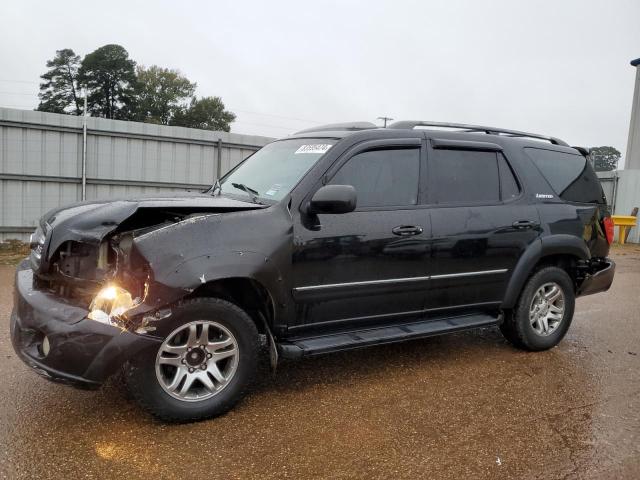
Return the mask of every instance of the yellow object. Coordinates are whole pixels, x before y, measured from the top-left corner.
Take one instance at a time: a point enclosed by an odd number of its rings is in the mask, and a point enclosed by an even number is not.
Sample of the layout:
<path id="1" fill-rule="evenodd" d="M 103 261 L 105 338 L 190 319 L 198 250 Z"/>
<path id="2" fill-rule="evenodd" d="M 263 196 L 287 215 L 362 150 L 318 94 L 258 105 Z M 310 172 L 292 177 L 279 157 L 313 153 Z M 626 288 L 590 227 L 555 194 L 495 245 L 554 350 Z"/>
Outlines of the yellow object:
<path id="1" fill-rule="evenodd" d="M 636 226 L 637 218 L 636 216 L 612 215 L 611 217 L 614 223 L 614 225 L 619 227 L 619 232 L 618 243 L 622 245 L 625 243 L 626 232 L 627 228 L 631 228 Z"/>

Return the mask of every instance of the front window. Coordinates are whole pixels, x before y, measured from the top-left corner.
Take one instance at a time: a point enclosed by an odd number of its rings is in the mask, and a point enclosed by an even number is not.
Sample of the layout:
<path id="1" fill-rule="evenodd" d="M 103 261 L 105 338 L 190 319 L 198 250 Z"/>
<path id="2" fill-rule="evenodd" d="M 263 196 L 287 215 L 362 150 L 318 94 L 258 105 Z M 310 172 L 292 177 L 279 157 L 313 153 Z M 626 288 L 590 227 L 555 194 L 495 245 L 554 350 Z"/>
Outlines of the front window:
<path id="1" fill-rule="evenodd" d="M 277 141 L 267 145 L 249 158 L 221 180 L 221 193 L 228 194 L 254 197 L 261 201 L 278 201 L 285 197 L 309 170 L 337 141 L 336 139 L 293 139 Z"/>
<path id="2" fill-rule="evenodd" d="M 393 148 L 367 151 L 354 156 L 343 166 L 332 179 L 330 183 L 351 185 L 355 188 L 357 195 L 357 207 L 364 207 L 409 206 L 417 204 L 420 160 L 420 150 L 416 148 Z"/>

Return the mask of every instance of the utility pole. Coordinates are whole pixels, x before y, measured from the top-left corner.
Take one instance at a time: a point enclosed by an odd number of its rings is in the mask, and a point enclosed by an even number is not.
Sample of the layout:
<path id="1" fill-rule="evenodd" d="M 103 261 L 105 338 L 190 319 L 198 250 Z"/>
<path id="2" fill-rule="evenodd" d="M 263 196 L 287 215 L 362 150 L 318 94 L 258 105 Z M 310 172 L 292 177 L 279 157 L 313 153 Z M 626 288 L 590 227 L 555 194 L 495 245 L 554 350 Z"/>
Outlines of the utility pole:
<path id="1" fill-rule="evenodd" d="M 381 117 L 377 117 L 377 119 L 383 120 L 384 123 L 383 128 L 386 128 L 387 126 L 387 122 L 392 120 L 394 119 L 389 117 L 383 116 Z"/>
<path id="2" fill-rule="evenodd" d="M 84 92 L 84 101 L 83 124 L 83 141 L 82 164 L 82 177 L 81 198 L 82 202 L 86 200 L 86 169 L 87 147 L 87 90 L 83 88 Z"/>

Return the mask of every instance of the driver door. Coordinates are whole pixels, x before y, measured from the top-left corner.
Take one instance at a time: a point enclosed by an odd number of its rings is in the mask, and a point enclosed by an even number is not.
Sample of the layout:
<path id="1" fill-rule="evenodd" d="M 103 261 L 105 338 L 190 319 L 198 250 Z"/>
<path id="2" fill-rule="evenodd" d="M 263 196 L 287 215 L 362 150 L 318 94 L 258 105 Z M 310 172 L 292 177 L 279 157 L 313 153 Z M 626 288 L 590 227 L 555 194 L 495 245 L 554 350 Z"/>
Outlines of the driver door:
<path id="1" fill-rule="evenodd" d="M 422 190 L 420 186 L 425 175 L 422 141 L 418 138 L 366 142 L 339 162 L 334 174 L 329 173 L 329 184 L 351 185 L 356 189 L 357 205 L 355 211 L 344 214 L 318 214 L 315 227 L 304 221 L 295 221 L 294 228 L 293 275 L 294 284 L 293 293 L 296 309 L 296 323 L 291 330 L 297 331 L 365 326 L 409 319 L 421 315 L 424 306 L 429 250 L 430 224 L 428 209 L 421 208 Z"/>

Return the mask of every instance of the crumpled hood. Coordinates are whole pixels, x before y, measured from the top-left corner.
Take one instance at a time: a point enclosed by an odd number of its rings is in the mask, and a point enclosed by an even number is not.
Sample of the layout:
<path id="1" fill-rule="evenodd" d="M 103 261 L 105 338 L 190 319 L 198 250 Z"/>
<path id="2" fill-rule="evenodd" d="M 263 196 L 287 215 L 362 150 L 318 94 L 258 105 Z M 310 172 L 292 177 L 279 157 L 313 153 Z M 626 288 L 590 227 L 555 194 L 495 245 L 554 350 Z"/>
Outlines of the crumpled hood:
<path id="1" fill-rule="evenodd" d="M 117 227 L 140 209 L 165 209 L 178 212 L 191 213 L 218 213 L 266 208 L 262 205 L 233 199 L 228 197 L 189 193 L 175 193 L 167 195 L 141 196 L 136 198 L 87 201 L 73 204 L 51 210 L 44 215 L 41 220 L 42 225 L 48 224 L 51 228 L 47 236 L 47 259 L 59 248 L 62 243 L 70 240 L 93 244 L 99 244 L 105 236 L 114 231 Z"/>

